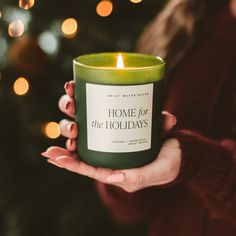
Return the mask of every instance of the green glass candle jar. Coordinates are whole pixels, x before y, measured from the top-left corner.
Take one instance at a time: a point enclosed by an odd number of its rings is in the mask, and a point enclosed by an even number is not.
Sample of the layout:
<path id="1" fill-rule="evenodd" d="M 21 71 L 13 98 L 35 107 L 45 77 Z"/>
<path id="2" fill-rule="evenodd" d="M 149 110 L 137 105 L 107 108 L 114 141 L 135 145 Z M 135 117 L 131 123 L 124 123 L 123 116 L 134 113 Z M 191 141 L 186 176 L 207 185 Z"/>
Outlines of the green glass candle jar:
<path id="1" fill-rule="evenodd" d="M 160 144 L 160 136 L 162 124 L 162 103 L 163 81 L 165 63 L 161 58 L 148 55 L 133 53 L 96 53 L 77 57 L 73 62 L 75 86 L 76 118 L 79 127 L 78 148 L 78 154 L 82 160 L 91 165 L 115 169 L 121 169 L 132 168 L 142 166 L 154 160 L 157 156 Z"/>

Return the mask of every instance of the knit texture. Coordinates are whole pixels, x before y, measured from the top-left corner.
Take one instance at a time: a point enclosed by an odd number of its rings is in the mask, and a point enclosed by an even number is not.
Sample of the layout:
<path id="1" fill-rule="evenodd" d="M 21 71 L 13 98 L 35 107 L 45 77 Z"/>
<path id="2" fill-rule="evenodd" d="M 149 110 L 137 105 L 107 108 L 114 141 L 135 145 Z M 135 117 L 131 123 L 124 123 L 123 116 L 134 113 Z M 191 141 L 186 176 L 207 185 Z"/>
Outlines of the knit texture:
<path id="1" fill-rule="evenodd" d="M 236 159 L 235 155 L 236 151 L 236 146 L 234 140 L 225 140 L 222 142 L 217 142 L 207 138 L 198 133 L 185 130 L 180 130 L 182 131 L 172 132 L 166 137 L 177 138 L 180 143 L 180 147 L 182 152 L 182 161 L 180 174 L 175 182 L 185 183 L 189 185 L 190 188 L 199 194 L 206 205 L 209 209 L 209 214 L 213 217 L 220 217 L 229 213 L 233 206 L 236 207 L 234 200 L 236 193 L 235 182 L 236 184 Z"/>
<path id="2" fill-rule="evenodd" d="M 104 202 L 114 217 L 124 223 L 145 224 L 149 227 L 149 235 L 154 236 L 236 236 L 236 230 L 236 101 L 236 22 L 228 8 L 223 10 L 213 21 L 212 25 L 201 40 L 193 47 L 186 58 L 171 75 L 169 73 L 166 79 L 166 98 L 164 104 L 164 109 L 175 115 L 178 120 L 174 130 L 168 133 L 164 138 L 175 138 L 179 141 L 181 150 L 181 167 L 180 172 L 176 180 L 164 186 L 158 186 L 133 193 L 127 193 L 120 188 L 99 183 L 98 190 Z"/>

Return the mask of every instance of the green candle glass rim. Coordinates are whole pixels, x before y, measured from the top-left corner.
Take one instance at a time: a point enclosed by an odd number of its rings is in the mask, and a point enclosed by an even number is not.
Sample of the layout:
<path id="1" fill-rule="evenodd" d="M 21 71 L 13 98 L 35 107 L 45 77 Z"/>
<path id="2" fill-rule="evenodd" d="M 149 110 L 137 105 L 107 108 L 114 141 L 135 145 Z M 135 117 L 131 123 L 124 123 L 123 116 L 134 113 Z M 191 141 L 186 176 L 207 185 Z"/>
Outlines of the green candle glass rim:
<path id="1" fill-rule="evenodd" d="M 142 84 L 155 82 L 163 79 L 164 75 L 165 67 L 165 61 L 160 58 L 151 55 L 135 53 L 120 52 L 123 58 L 124 62 L 124 68 L 116 68 L 117 59 L 119 52 L 107 52 L 109 53 L 99 53 L 83 55 L 78 57 L 73 60 L 74 70 L 75 77 L 79 76 L 79 78 L 85 81 L 93 83 L 102 84 L 108 84 L 123 85 L 132 84 L 130 85 L 138 84 Z"/>
<path id="2" fill-rule="evenodd" d="M 157 56 L 157 57 L 151 55 L 138 53 L 116 52 L 106 52 L 104 53 L 100 53 L 88 54 L 76 57 L 73 61 L 75 65 L 97 70 L 122 70 L 120 71 L 127 70 L 147 70 L 151 69 L 153 70 L 154 68 L 161 69 L 165 66 L 165 61 L 161 58 Z M 124 61 L 124 68 L 117 68 L 116 65 L 117 55 L 122 54 Z M 100 65 L 95 65 L 95 63 L 98 63 L 102 58 L 106 58 L 110 60 L 110 65 L 102 65 L 102 62 Z M 127 65 L 127 59 L 129 62 L 129 59 L 136 59 L 136 60 L 132 60 L 131 65 Z M 107 60 L 102 60 L 103 63 L 107 63 L 109 61 Z M 142 60 L 141 63 L 136 63 L 138 62 L 137 60 Z"/>

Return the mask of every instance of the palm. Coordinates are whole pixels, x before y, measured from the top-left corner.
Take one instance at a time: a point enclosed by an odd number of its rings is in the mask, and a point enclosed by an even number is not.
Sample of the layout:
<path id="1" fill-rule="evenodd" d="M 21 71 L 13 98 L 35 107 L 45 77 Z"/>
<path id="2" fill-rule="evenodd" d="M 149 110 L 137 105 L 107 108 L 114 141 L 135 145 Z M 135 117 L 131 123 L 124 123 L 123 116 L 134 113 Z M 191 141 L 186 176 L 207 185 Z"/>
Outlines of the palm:
<path id="1" fill-rule="evenodd" d="M 50 158 L 48 162 L 54 163 L 70 171 L 83 175 L 87 176 L 101 182 L 106 183 L 113 184 L 120 187 L 129 192 L 133 192 L 147 187 L 165 184 L 173 181 L 177 176 L 179 172 L 180 160 L 177 156 L 180 156 L 178 142 L 174 139 L 170 139 L 164 143 L 161 149 L 159 154 L 155 160 L 149 164 L 143 167 L 131 169 L 123 170 L 115 170 L 104 168 L 91 166 L 80 160 L 76 155 L 65 149 L 58 147 L 52 147 L 48 149 L 45 155 Z"/>

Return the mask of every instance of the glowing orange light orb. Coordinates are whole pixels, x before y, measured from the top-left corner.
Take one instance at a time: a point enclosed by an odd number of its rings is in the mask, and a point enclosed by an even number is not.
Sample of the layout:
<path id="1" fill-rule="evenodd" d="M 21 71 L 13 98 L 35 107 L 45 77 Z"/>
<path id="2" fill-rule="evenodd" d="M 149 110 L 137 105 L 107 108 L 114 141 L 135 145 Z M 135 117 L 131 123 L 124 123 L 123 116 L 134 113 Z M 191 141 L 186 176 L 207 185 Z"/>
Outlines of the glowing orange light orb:
<path id="1" fill-rule="evenodd" d="M 35 2 L 34 0 L 19 0 L 19 7 L 23 9 L 27 10 L 33 7 Z"/>
<path id="2" fill-rule="evenodd" d="M 67 38 L 73 38 L 76 34 L 78 29 L 78 25 L 77 21 L 73 18 L 69 18 L 65 20 L 64 20 L 61 26 L 61 31 L 62 29 L 63 35 Z"/>
<path id="3" fill-rule="evenodd" d="M 60 127 L 58 123 L 54 122 L 49 122 L 45 124 L 44 129 L 44 133 L 47 137 L 51 139 L 55 139 L 59 137 L 60 135 Z"/>
<path id="4" fill-rule="evenodd" d="M 110 15 L 111 14 L 113 9 L 113 5 L 111 1 L 107 0 L 103 0 L 101 1 L 97 4 L 96 11 L 98 15 L 102 17 L 106 17 Z"/>
<path id="5" fill-rule="evenodd" d="M 8 32 L 11 37 L 19 37 L 23 35 L 24 31 L 24 25 L 22 21 L 20 20 L 16 20 L 10 23 L 8 28 Z"/>
<path id="6" fill-rule="evenodd" d="M 133 3 L 138 3 L 142 2 L 142 0 L 129 0 Z"/>
<path id="7" fill-rule="evenodd" d="M 20 95 L 25 95 L 29 90 L 29 84 L 27 80 L 23 77 L 19 77 L 14 83 L 13 87 L 14 91 L 16 94 L 22 96 Z"/>

